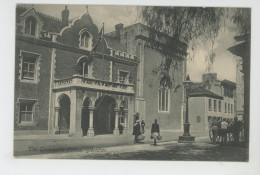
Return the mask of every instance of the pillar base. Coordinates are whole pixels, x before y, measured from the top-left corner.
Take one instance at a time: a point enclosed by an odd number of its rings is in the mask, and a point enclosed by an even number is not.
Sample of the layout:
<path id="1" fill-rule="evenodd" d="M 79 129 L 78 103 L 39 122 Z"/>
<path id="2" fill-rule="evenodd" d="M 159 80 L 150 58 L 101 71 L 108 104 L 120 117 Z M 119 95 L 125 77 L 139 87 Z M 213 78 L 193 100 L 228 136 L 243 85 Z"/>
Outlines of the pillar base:
<path id="1" fill-rule="evenodd" d="M 76 132 L 78 133 L 69 133 L 69 137 L 82 137 L 82 133 L 80 132 Z"/>
<path id="2" fill-rule="evenodd" d="M 123 130 L 123 135 L 127 135 L 128 133 L 128 129 L 127 128 Z"/>
<path id="3" fill-rule="evenodd" d="M 54 135 L 59 134 L 60 134 L 59 127 L 54 127 L 53 135 L 54 133 Z"/>
<path id="4" fill-rule="evenodd" d="M 118 136 L 119 134 L 119 129 L 117 128 L 115 128 L 113 132 L 114 137 L 115 136 Z"/>
<path id="5" fill-rule="evenodd" d="M 93 128 L 89 128 L 87 132 L 87 136 L 93 137 L 95 135 L 94 130 Z"/>
<path id="6" fill-rule="evenodd" d="M 191 143 L 195 141 L 195 137 L 193 136 L 179 136 L 178 144 L 179 143 Z"/>

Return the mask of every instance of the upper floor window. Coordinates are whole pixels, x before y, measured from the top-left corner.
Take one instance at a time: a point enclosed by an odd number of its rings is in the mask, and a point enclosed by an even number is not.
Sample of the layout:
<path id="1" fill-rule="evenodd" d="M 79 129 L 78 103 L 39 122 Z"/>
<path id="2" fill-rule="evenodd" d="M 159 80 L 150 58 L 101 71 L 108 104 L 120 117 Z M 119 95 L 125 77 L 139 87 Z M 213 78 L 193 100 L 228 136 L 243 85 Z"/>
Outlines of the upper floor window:
<path id="1" fill-rule="evenodd" d="M 129 72 L 121 71 L 119 71 L 119 82 L 122 83 L 128 83 L 129 81 Z"/>
<path id="2" fill-rule="evenodd" d="M 219 101 L 219 107 L 218 105 L 219 109 L 219 112 L 221 112 L 221 101 Z"/>
<path id="3" fill-rule="evenodd" d="M 170 93 L 168 88 L 162 87 L 159 90 L 159 94 L 158 98 L 159 96 L 158 102 L 159 100 L 159 111 L 164 112 L 169 112 L 169 97 Z"/>
<path id="4" fill-rule="evenodd" d="M 214 100 L 214 111 L 217 111 L 217 102 L 218 101 Z"/>
<path id="5" fill-rule="evenodd" d="M 92 35 L 87 31 L 85 30 L 87 29 L 83 29 L 80 33 L 80 42 L 79 46 L 84 49 L 89 50 L 93 49 L 92 48 Z"/>
<path id="6" fill-rule="evenodd" d="M 228 104 L 228 113 L 230 113 L 230 104 Z"/>
<path id="7" fill-rule="evenodd" d="M 210 98 L 208 101 L 208 106 L 210 112 L 212 109 L 212 103 Z"/>
<path id="8" fill-rule="evenodd" d="M 37 66 L 39 55 L 37 54 L 26 52 L 22 52 L 21 54 L 22 58 L 21 63 L 22 67 L 21 72 L 21 80 L 29 81 L 34 82 L 36 82 L 37 78 Z"/>
<path id="9" fill-rule="evenodd" d="M 91 70 L 92 68 L 92 62 L 90 58 L 85 56 L 84 56 L 80 58 L 79 58 L 77 62 L 77 74 L 84 76 L 82 77 L 87 77 L 91 78 L 92 74 Z"/>
<path id="10" fill-rule="evenodd" d="M 225 113 L 227 113 L 227 103 L 225 103 Z"/>
<path id="11" fill-rule="evenodd" d="M 25 34 L 31 35 L 34 36 L 36 35 L 36 23 L 37 23 L 35 18 L 31 16 L 29 17 L 27 17 L 25 21 Z"/>
<path id="12" fill-rule="evenodd" d="M 233 114 L 233 104 L 231 104 L 231 114 Z"/>

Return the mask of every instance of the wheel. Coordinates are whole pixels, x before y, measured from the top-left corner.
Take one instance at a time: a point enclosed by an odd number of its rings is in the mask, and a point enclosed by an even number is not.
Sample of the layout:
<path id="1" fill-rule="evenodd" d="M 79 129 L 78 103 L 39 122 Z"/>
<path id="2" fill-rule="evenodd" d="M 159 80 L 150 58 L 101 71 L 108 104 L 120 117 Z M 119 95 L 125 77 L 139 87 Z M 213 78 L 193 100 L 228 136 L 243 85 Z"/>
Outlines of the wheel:
<path id="1" fill-rule="evenodd" d="M 213 132 L 211 127 L 209 130 L 209 136 L 211 141 L 213 142 Z M 220 139 L 220 137 L 217 133 L 216 139 L 216 143 L 218 143 Z"/>

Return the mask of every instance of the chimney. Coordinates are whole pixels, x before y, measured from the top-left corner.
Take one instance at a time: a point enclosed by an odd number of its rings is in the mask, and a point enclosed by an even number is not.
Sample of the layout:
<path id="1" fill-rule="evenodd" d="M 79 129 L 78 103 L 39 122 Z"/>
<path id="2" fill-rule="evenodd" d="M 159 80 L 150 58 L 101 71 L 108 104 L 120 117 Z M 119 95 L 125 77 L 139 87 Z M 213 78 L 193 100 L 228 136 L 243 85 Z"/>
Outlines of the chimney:
<path id="1" fill-rule="evenodd" d="M 123 24 L 121 23 L 117 24 L 115 26 L 116 33 L 116 37 L 119 37 L 120 39 L 120 31 L 123 27 Z"/>
<path id="2" fill-rule="evenodd" d="M 67 26 L 68 26 L 69 12 L 68 8 L 67 10 L 67 5 L 65 5 L 65 8 L 62 12 L 62 23 L 64 27 Z"/>

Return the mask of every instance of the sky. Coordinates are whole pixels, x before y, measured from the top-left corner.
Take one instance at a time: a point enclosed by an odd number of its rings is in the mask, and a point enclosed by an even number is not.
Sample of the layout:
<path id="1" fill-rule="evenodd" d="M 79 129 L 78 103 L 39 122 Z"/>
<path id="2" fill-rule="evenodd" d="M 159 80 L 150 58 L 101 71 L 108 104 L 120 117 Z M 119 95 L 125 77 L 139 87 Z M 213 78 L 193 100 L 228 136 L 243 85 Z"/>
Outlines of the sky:
<path id="1" fill-rule="evenodd" d="M 236 59 L 237 57 L 230 53 L 227 49 L 232 46 L 236 44 L 235 40 L 233 38 L 236 34 L 235 25 L 226 20 L 225 28 L 221 28 L 218 38 L 216 40 L 214 50 L 216 54 L 215 61 L 213 65 L 213 73 L 217 73 L 218 79 L 221 80 L 227 79 L 231 81 L 236 82 Z M 123 23 L 125 27 L 135 23 L 142 21 L 138 17 L 137 8 L 134 6 L 111 6 L 107 5 L 105 6 L 89 5 L 88 9 L 93 21 L 98 27 L 100 29 L 104 21 L 105 25 L 105 33 L 107 33 L 115 30 L 114 26 L 119 23 Z M 199 82 L 202 78 L 202 74 L 206 73 L 207 62 L 205 62 L 205 56 L 208 55 L 210 51 L 208 43 L 204 44 L 197 45 L 196 51 L 194 53 L 194 59 L 188 61 L 187 72 L 190 76 L 192 81 Z M 65 7 L 65 5 L 55 5 L 37 4 L 31 5 L 27 4 L 25 5 L 21 5 L 29 8 L 33 6 L 37 11 L 56 17 L 61 19 L 61 12 Z M 79 17 L 86 12 L 86 5 L 75 5 L 69 4 L 68 6 L 69 12 L 70 10 L 69 18 L 72 19 Z"/>

